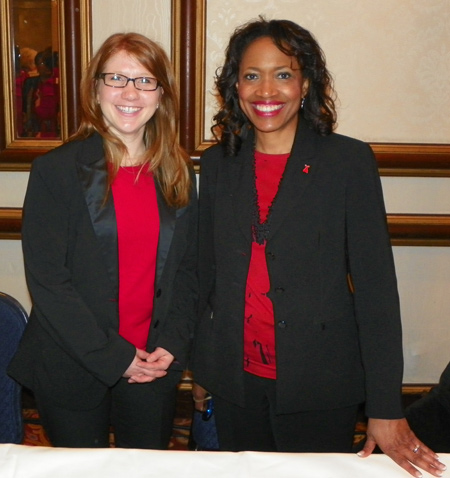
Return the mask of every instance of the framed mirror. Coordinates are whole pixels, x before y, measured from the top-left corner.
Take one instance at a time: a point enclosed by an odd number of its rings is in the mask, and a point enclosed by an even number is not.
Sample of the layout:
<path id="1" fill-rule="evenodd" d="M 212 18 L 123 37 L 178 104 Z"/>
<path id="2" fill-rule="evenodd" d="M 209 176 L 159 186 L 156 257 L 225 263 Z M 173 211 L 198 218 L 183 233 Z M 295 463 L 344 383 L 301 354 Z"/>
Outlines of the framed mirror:
<path id="1" fill-rule="evenodd" d="M 0 7 L 1 52 L 0 79 L 0 97 L 4 106 L 0 114 L 0 170 L 27 170 L 35 156 L 59 145 L 77 130 L 78 122 L 78 86 L 82 71 L 86 64 L 90 55 L 90 0 L 2 0 Z"/>

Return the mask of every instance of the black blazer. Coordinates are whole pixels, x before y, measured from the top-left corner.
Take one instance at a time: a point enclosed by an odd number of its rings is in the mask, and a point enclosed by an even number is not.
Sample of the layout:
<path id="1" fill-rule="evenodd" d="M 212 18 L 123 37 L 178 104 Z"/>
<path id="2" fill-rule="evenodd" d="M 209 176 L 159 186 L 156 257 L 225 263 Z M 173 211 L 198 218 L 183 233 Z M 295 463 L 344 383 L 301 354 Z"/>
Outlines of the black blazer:
<path id="1" fill-rule="evenodd" d="M 107 175 L 102 138 L 96 134 L 83 141 L 72 141 L 35 160 L 33 164 L 25 200 L 22 233 L 26 277 L 33 304 L 29 322 L 18 351 L 9 368 L 10 374 L 20 382 L 31 389 L 38 387 L 53 400 L 66 407 L 81 408 L 101 401 L 108 387 L 116 383 L 131 363 L 135 354 L 135 347 L 118 334 L 118 269 L 117 234 L 114 205 L 111 194 L 104 206 L 104 195 Z M 172 368 L 181 370 L 185 367 L 195 319 L 197 296 L 196 257 L 197 215 L 196 190 L 194 182 L 190 204 L 186 207 L 176 210 L 167 206 L 157 184 L 157 197 L 160 220 L 160 234 L 158 247 L 154 309 L 147 349 L 151 351 L 158 346 L 165 348 L 177 358 Z"/>
<path id="2" fill-rule="evenodd" d="M 415 435 L 437 453 L 450 453 L 450 361 L 441 375 L 438 386 L 434 387 L 430 392 L 408 406 L 405 411 L 405 415 L 408 422 Z"/>
<path id="3" fill-rule="evenodd" d="M 402 352 L 400 312 L 395 273 L 381 186 L 373 154 L 368 144 L 336 134 L 323 137 L 316 134 L 301 120 L 278 198 L 272 210 L 270 234 L 265 248 L 271 286 L 268 294 L 274 306 L 277 361 L 277 411 L 281 413 L 342 407 L 366 401 L 366 412 L 370 417 L 387 418 L 401 417 Z M 244 142 L 237 157 L 226 157 L 221 145 L 212 146 L 201 158 L 199 213 L 199 244 L 200 318 L 194 346 L 193 372 L 195 380 L 211 392 L 244 407 L 243 378 L 243 332 L 244 296 L 251 250 L 251 225 L 253 194 L 252 157 L 253 136 Z M 347 277 L 351 272 L 355 293 L 350 292 Z"/>

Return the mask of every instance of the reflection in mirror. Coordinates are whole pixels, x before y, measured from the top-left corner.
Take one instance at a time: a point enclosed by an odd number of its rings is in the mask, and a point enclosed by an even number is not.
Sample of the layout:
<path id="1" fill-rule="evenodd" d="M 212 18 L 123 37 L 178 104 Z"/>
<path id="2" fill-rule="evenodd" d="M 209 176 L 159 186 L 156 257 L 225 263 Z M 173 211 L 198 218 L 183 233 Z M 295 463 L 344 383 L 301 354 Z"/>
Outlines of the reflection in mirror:
<path id="1" fill-rule="evenodd" d="M 55 0 L 11 0 L 12 42 L 14 46 L 14 76 L 15 86 L 14 117 L 16 121 L 14 139 L 61 139 L 61 121 L 60 106 L 61 102 L 59 64 L 60 46 L 59 17 L 59 2 Z"/>

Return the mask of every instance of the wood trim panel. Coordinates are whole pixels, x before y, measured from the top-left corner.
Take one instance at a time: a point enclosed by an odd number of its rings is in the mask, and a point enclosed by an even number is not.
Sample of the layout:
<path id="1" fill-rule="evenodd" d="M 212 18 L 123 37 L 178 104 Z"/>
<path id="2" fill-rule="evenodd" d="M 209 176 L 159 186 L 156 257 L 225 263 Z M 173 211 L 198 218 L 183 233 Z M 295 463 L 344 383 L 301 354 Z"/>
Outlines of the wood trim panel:
<path id="1" fill-rule="evenodd" d="M 388 214 L 388 224 L 392 245 L 397 246 L 450 246 L 450 215 L 446 214 Z"/>
<path id="2" fill-rule="evenodd" d="M 431 389 L 437 385 L 438 384 L 403 384 L 402 389 L 402 394 L 405 395 L 425 395 L 430 392 Z"/>
<path id="3" fill-rule="evenodd" d="M 22 208 L 0 208 L 0 239 L 20 239 L 21 237 L 20 230 L 21 232 L 22 216 Z"/>
<path id="4" fill-rule="evenodd" d="M 380 174 L 386 176 L 415 176 L 438 177 L 450 177 L 450 144 L 428 144 L 370 143 L 375 154 L 378 164 Z"/>

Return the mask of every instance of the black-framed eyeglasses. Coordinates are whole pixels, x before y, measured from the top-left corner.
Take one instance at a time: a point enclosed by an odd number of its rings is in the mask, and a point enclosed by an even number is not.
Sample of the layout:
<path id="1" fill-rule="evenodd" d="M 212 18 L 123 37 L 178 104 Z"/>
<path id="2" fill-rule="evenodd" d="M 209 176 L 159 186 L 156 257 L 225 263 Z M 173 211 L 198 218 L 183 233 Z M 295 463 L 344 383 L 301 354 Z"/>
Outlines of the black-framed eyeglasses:
<path id="1" fill-rule="evenodd" d="M 159 81 L 155 78 L 151 77 L 144 77 L 130 78 L 124 75 L 113 73 L 102 73 L 97 75 L 97 77 L 103 79 L 104 84 L 107 86 L 117 88 L 125 88 L 130 80 L 132 81 L 136 89 L 146 91 L 155 91 L 160 85 Z"/>

